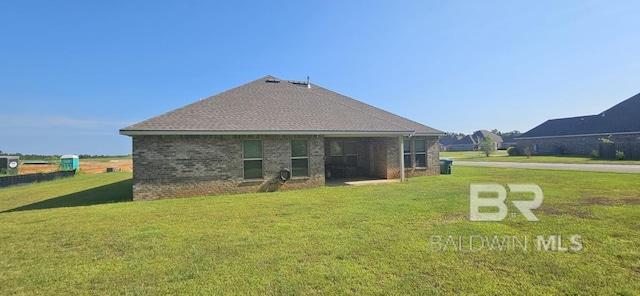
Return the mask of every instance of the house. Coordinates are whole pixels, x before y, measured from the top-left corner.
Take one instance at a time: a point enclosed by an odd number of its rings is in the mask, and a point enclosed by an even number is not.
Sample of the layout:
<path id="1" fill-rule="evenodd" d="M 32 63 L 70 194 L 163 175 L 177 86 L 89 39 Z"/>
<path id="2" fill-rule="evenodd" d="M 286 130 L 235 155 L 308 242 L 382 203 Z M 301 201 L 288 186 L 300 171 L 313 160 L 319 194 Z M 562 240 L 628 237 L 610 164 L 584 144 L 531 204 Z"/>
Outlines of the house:
<path id="1" fill-rule="evenodd" d="M 502 142 L 498 143 L 497 149 L 500 150 L 505 150 L 509 148 L 509 147 L 513 147 L 517 146 L 516 137 L 506 137 L 502 136 Z"/>
<path id="2" fill-rule="evenodd" d="M 492 149 L 497 150 L 503 141 L 502 137 L 491 132 L 486 130 L 481 130 L 477 131 L 472 134 L 472 139 L 476 140 L 476 145 L 482 140 L 490 139 L 493 144 L 494 148 Z"/>
<path id="3" fill-rule="evenodd" d="M 530 147 L 532 151 L 539 154 L 554 155 L 562 154 L 579 155 L 587 155 L 594 150 L 598 150 L 603 138 L 616 143 L 640 143 L 640 93 L 596 115 L 591 115 L 548 120 L 523 134 L 517 138 L 518 148 Z"/>
<path id="4" fill-rule="evenodd" d="M 499 149 L 501 146 L 503 141 L 501 137 L 497 135 L 486 130 L 479 130 L 470 135 L 465 136 L 460 138 L 450 138 L 452 137 L 441 138 L 440 142 L 443 151 L 472 151 L 478 149 L 478 143 L 480 140 L 489 138 L 493 141 L 494 145 L 494 149 Z"/>
<path id="5" fill-rule="evenodd" d="M 272 76 L 267 76 L 158 116 L 121 129 L 119 133 L 132 137 L 133 149 L 133 200 L 142 200 L 307 188 L 323 186 L 326 178 L 344 178 L 363 177 L 387 179 L 439 174 L 438 138 L 445 134 L 438 130 L 396 115 L 313 84 L 306 82 L 282 80 Z"/>
<path id="6" fill-rule="evenodd" d="M 446 135 L 442 137 L 440 137 L 439 141 L 440 147 L 440 151 L 448 151 L 447 149 L 449 146 L 457 144 L 463 137 L 464 136 L 456 135 Z"/>

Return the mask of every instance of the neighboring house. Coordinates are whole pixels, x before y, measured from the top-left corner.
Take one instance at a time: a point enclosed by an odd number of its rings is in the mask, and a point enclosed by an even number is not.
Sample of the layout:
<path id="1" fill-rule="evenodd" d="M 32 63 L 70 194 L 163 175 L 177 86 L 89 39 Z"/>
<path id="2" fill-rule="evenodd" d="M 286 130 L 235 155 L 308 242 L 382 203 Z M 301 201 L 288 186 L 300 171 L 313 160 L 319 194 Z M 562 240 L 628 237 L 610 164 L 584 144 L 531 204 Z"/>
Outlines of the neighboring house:
<path id="1" fill-rule="evenodd" d="M 448 143 L 448 145 L 443 145 L 443 151 L 471 151 L 475 150 L 476 144 L 475 140 L 471 138 L 470 134 L 460 138 L 456 141 L 452 141 L 452 143 Z"/>
<path id="2" fill-rule="evenodd" d="M 439 142 L 441 151 L 448 151 L 447 148 L 448 146 L 457 144 L 459 140 L 463 138 L 463 136 L 455 136 L 445 135 L 447 136 L 440 137 Z"/>
<path id="3" fill-rule="evenodd" d="M 150 200 L 167 198 L 307 188 L 323 186 L 326 178 L 370 177 L 387 179 L 439 174 L 438 138 L 443 132 L 309 83 L 281 80 L 270 75 L 164 114 L 121 129 L 119 133 L 133 137 L 133 200 Z"/>
<path id="4" fill-rule="evenodd" d="M 476 141 L 476 145 L 478 144 L 480 140 L 491 139 L 492 143 L 493 141 L 494 150 L 498 150 L 499 146 L 503 141 L 502 137 L 486 130 L 480 130 L 475 132 L 471 135 L 472 139 Z"/>
<path id="5" fill-rule="evenodd" d="M 486 130 L 479 130 L 470 135 L 465 136 L 457 139 L 458 140 L 452 140 L 452 138 L 447 138 L 449 139 L 442 141 L 446 138 L 441 138 L 441 146 L 443 151 L 472 151 L 478 149 L 478 141 L 481 139 L 491 138 L 494 144 L 494 149 L 499 149 L 501 144 L 503 141 L 501 137 Z"/>
<path id="6" fill-rule="evenodd" d="M 502 137 L 502 142 L 498 144 L 497 150 L 505 150 L 509 148 L 509 147 L 513 147 L 517 146 L 517 143 L 515 137 Z"/>
<path id="7" fill-rule="evenodd" d="M 617 143 L 640 143 L 640 93 L 597 115 L 592 115 L 548 120 L 517 138 L 518 148 L 530 147 L 535 153 L 550 155 L 558 154 L 587 155 L 593 150 L 598 150 L 602 137 Z"/>

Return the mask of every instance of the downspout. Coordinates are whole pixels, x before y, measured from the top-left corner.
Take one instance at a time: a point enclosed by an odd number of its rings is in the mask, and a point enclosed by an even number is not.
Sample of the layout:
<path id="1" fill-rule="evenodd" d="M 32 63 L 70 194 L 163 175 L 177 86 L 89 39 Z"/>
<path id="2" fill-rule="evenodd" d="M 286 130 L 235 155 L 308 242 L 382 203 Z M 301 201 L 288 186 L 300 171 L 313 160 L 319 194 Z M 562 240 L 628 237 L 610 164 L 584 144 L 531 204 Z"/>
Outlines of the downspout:
<path id="1" fill-rule="evenodd" d="M 399 139 L 399 145 L 400 149 L 399 149 L 400 169 L 400 181 L 403 182 L 405 181 L 405 177 L 404 158 L 404 141 L 403 136 L 400 136 Z"/>

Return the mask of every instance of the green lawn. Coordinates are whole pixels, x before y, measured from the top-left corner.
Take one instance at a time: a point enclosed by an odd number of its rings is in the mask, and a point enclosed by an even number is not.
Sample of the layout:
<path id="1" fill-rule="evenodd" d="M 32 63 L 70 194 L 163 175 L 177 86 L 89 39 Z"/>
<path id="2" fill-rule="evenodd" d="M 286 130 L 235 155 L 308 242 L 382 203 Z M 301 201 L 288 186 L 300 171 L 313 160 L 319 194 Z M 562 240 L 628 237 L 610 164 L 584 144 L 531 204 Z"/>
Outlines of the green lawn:
<path id="1" fill-rule="evenodd" d="M 534 155 L 529 158 L 525 156 L 508 156 L 505 150 L 499 150 L 493 152 L 488 158 L 480 151 L 440 152 L 440 157 L 446 157 L 454 160 L 469 161 L 506 162 L 520 162 L 543 163 L 570 163 L 593 164 L 627 164 L 640 165 L 640 161 L 634 160 L 625 160 L 595 159 L 585 156 L 577 156 L 573 155 L 561 156 L 542 156 Z"/>
<path id="2" fill-rule="evenodd" d="M 131 173 L 88 175 L 25 186 L 0 189 L 0 295 L 105 295 L 320 294 L 370 294 L 389 295 L 486 294 L 547 295 L 570 294 L 599 295 L 637 295 L 640 290 L 640 174 L 455 167 L 454 174 L 411 179 L 407 182 L 355 187 L 328 187 L 309 190 L 168 200 L 149 202 L 131 202 Z M 543 205 L 534 212 L 541 222 L 526 222 L 521 215 L 498 222 L 469 222 L 469 183 L 488 183 L 534 183 L 541 187 L 545 195 Z M 432 236 L 512 236 L 561 235 L 567 245 L 568 236 L 582 235 L 583 250 L 565 252 L 537 251 L 533 241 L 528 249 L 481 250 L 477 252 L 433 249 Z M 526 195 L 515 194 L 508 199 L 527 199 Z"/>

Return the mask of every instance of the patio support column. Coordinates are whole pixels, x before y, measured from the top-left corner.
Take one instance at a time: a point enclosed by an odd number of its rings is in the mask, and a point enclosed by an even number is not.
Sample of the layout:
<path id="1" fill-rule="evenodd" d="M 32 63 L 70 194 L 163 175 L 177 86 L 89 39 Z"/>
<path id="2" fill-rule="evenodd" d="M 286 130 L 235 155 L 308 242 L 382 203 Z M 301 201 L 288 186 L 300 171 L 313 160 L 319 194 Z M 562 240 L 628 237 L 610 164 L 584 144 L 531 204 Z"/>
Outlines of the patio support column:
<path id="1" fill-rule="evenodd" d="M 404 158 L 404 141 L 403 136 L 400 136 L 399 139 L 399 149 L 400 169 L 400 181 L 403 182 L 405 181 L 405 177 Z"/>

